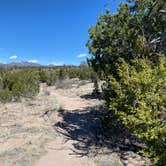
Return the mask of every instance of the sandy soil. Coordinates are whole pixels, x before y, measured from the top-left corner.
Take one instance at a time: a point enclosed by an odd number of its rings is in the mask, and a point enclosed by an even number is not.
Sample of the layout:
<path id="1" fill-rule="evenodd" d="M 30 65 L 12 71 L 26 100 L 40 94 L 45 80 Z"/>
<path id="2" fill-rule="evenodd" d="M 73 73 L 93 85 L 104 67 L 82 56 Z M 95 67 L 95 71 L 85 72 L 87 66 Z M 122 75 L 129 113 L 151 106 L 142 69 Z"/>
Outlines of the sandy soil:
<path id="1" fill-rule="evenodd" d="M 69 80 L 64 83 L 60 83 L 56 86 L 49 87 L 44 84 L 41 85 L 40 94 L 33 100 L 23 100 L 19 102 L 16 102 L 0 105 L 0 166 L 29 166 L 33 165 L 38 166 L 121 166 L 125 165 L 130 166 L 139 166 L 148 165 L 149 161 L 135 153 L 135 146 L 130 144 L 130 138 L 122 132 L 116 131 L 108 132 L 103 129 L 100 119 L 100 115 L 102 114 L 104 102 L 91 95 L 93 87 L 93 84 L 89 83 L 86 81 L 73 81 Z"/>
<path id="2" fill-rule="evenodd" d="M 57 136 L 54 130 L 48 121 L 46 121 L 42 115 L 47 111 L 55 111 L 59 109 L 59 106 L 56 101 L 54 94 L 48 95 L 44 90 L 41 85 L 41 91 L 39 95 L 34 99 L 23 99 L 19 102 L 13 102 L 5 104 L 0 104 L 0 166 L 29 166 L 33 164 L 35 159 L 39 158 L 45 151 L 43 146 L 45 142 L 53 140 Z"/>
<path id="3" fill-rule="evenodd" d="M 47 144 L 46 145 L 46 150 L 49 152 L 37 162 L 36 166 L 57 166 L 61 165 L 68 166 L 76 166 L 88 164 L 88 157 L 80 157 L 76 155 L 72 155 L 73 153 L 73 145 L 78 141 L 76 141 L 72 139 L 68 139 L 68 137 L 63 134 L 59 134 L 59 135 L 54 141 Z M 71 113 L 75 112 L 80 113 L 84 111 L 89 107 L 94 107 L 103 103 L 96 99 L 90 100 L 80 98 L 80 94 L 83 95 L 87 93 L 91 93 L 92 91 L 93 86 L 92 84 L 88 84 L 84 86 L 79 88 L 80 89 L 76 91 L 76 89 L 75 88 L 67 89 L 65 91 L 61 89 L 55 91 L 56 98 L 58 102 L 62 107 L 65 112 Z M 53 122 L 58 123 L 63 121 L 63 117 L 59 114 L 59 116 L 54 115 L 57 113 L 54 113 L 49 116 L 49 121 L 50 119 L 53 124 Z M 67 131 L 62 131 L 65 132 Z"/>
<path id="4" fill-rule="evenodd" d="M 124 165 L 133 166 L 139 166 L 148 165 L 150 162 L 130 150 L 130 146 L 127 150 L 119 152 L 118 146 L 120 146 L 119 139 L 116 143 L 119 145 L 116 147 L 110 145 L 113 144 L 113 141 L 105 137 L 102 136 L 103 132 L 101 124 L 97 112 L 101 111 L 101 105 L 104 105 L 104 102 L 90 95 L 92 93 L 93 85 L 89 83 L 88 84 L 82 85 L 78 88 L 77 84 L 70 87 L 65 90 L 58 89 L 54 92 L 58 103 L 62 106 L 63 110 L 58 112 L 58 116 L 55 112 L 49 115 L 48 118 L 51 122 L 54 127 L 55 131 L 59 134 L 54 141 L 47 143 L 45 147 L 47 151 L 47 154 L 40 158 L 40 160 L 36 162 L 35 166 L 73 166 L 120 166 Z M 111 138 L 114 140 L 116 136 Z"/>

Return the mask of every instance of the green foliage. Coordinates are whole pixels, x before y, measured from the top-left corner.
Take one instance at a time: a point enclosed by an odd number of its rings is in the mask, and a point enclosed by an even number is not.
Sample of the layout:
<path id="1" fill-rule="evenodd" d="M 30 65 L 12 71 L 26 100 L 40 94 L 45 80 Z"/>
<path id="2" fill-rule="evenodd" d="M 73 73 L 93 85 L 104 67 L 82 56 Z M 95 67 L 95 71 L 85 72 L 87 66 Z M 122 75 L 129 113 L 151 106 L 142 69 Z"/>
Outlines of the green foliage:
<path id="1" fill-rule="evenodd" d="M 87 44 L 89 51 L 92 55 L 91 59 L 88 60 L 90 64 L 99 75 L 104 73 L 106 76 L 114 72 L 114 62 L 120 57 L 124 58 L 126 62 L 130 62 L 132 59 L 139 58 L 147 58 L 152 60 L 155 64 L 158 60 L 158 54 L 166 54 L 166 33 L 166 19 L 164 11 L 166 7 L 166 3 L 162 0 L 154 1 L 150 0 L 146 0 L 140 1 L 131 0 L 134 5 L 121 3 L 117 13 L 113 15 L 110 14 L 109 9 L 105 14 L 101 14 L 96 25 L 91 27 L 89 30 L 89 36 L 90 38 Z"/>
<path id="2" fill-rule="evenodd" d="M 58 71 L 57 78 L 58 79 L 62 80 L 66 78 L 79 78 L 81 80 L 87 80 L 91 79 L 93 72 L 94 72 L 91 67 L 90 68 L 87 64 L 83 63 L 85 64 L 82 63 L 81 65 L 77 67 L 75 66 L 65 66 L 61 67 Z"/>
<path id="3" fill-rule="evenodd" d="M 45 71 L 41 69 L 39 71 L 39 81 L 43 83 L 46 82 L 48 77 L 47 78 L 47 74 L 46 71 Z"/>
<path id="4" fill-rule="evenodd" d="M 83 64 L 79 66 L 78 75 L 79 79 L 82 80 L 87 80 L 91 78 L 93 73 L 93 70 L 85 64 Z"/>
<path id="5" fill-rule="evenodd" d="M 111 75 L 109 76 L 110 94 L 109 108 L 112 114 L 118 115 L 120 119 L 127 128 L 142 140 L 144 141 L 147 146 L 147 148 L 143 150 L 143 154 L 154 159 L 154 163 L 159 165 L 163 165 L 166 161 L 165 147 L 166 143 L 166 107 L 166 59 L 162 60 L 158 66 L 152 67 L 149 61 L 140 59 L 132 61 L 132 65 L 127 64 L 123 59 L 118 59 L 116 64 L 117 68 L 117 79 Z"/>
<path id="6" fill-rule="evenodd" d="M 122 121 L 129 130 L 144 141 L 147 146 L 142 153 L 145 155 L 151 157 L 156 165 L 164 165 L 166 162 L 165 154 L 166 122 L 166 66 L 165 62 L 166 52 L 166 4 L 164 0 L 128 0 L 127 3 L 121 3 L 116 14 L 111 15 L 108 9 L 105 14 L 101 14 L 96 25 L 91 27 L 89 30 L 89 39 L 87 45 L 92 56 L 88 61 L 90 65 L 97 73 L 99 78 L 104 78 L 105 80 L 103 87 L 105 98 L 110 111 L 110 116 L 118 117 L 118 121 Z"/>
<path id="7" fill-rule="evenodd" d="M 12 99 L 12 95 L 11 90 L 10 92 L 8 88 L 7 88 L 5 89 L 0 90 L 0 101 L 5 103 L 6 102 L 10 102 Z"/>
<path id="8" fill-rule="evenodd" d="M 57 81 L 57 76 L 55 72 L 51 71 L 48 73 L 48 74 L 46 82 L 48 86 L 51 86 L 55 85 L 56 79 Z"/>
<path id="9" fill-rule="evenodd" d="M 39 75 L 39 80 L 41 83 L 45 83 L 49 86 L 53 86 L 54 85 L 56 81 L 58 76 L 57 71 L 56 69 L 46 68 L 42 68 L 44 69 L 40 68 L 38 73 Z"/>
<path id="10" fill-rule="evenodd" d="M 29 67 L 19 68 L 13 67 L 15 68 L 0 68 L 0 101 L 4 102 L 6 101 L 7 102 L 13 100 L 18 100 L 22 97 L 32 97 L 36 96 L 39 92 L 39 83 L 45 83 L 49 86 L 53 86 L 58 80 L 62 80 L 68 78 L 78 78 L 82 80 L 91 79 L 93 72 L 93 70 L 86 64 L 82 64 L 79 66 L 69 66 L 51 67 L 47 67 L 33 68 Z"/>
<path id="11" fill-rule="evenodd" d="M 39 85 L 37 73 L 35 71 L 28 69 L 21 69 L 17 71 L 10 71 L 6 72 L 6 74 L 2 76 L 1 74 L 1 89 L 0 93 L 2 101 L 10 101 L 8 100 L 13 99 L 17 100 L 21 97 L 33 97 L 39 93 Z"/>
<path id="12" fill-rule="evenodd" d="M 60 68 L 58 75 L 58 78 L 62 80 L 63 79 L 67 76 L 67 74 L 65 68 L 61 67 L 63 68 Z"/>

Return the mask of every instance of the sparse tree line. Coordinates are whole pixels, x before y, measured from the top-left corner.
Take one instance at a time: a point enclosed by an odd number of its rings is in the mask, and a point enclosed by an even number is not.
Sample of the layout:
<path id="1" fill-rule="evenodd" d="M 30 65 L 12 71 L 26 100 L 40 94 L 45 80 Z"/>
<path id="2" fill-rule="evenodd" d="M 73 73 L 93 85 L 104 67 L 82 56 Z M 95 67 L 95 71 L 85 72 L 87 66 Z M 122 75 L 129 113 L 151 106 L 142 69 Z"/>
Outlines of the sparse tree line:
<path id="1" fill-rule="evenodd" d="M 97 76 L 92 69 L 86 64 L 82 64 L 79 66 L 70 66 L 50 67 L 28 67 L 20 68 L 16 67 L 12 68 L 0 68 L 0 101 L 2 102 L 17 101 L 22 97 L 27 98 L 32 98 L 39 94 L 40 87 L 40 83 L 45 83 L 49 86 L 51 86 L 55 85 L 57 81 L 61 81 L 68 78 L 70 79 L 74 78 L 78 78 L 81 80 L 92 80 L 94 83 L 96 79 L 97 81 Z"/>
<path id="2" fill-rule="evenodd" d="M 100 15 L 96 25 L 91 27 L 89 30 L 89 39 L 87 45 L 92 56 L 89 60 L 89 64 L 98 74 L 99 78 L 104 78 L 105 82 L 103 86 L 103 93 L 109 109 L 108 114 L 116 117 L 116 122 L 108 121 L 107 124 L 112 125 L 112 123 L 120 122 L 132 133 L 144 142 L 147 146 L 140 152 L 145 156 L 149 157 L 155 165 L 159 165 L 162 166 L 166 164 L 166 5 L 165 0 L 129 0 L 125 3 L 121 3 L 118 9 L 118 12 L 111 15 L 108 9 L 105 14 Z"/>

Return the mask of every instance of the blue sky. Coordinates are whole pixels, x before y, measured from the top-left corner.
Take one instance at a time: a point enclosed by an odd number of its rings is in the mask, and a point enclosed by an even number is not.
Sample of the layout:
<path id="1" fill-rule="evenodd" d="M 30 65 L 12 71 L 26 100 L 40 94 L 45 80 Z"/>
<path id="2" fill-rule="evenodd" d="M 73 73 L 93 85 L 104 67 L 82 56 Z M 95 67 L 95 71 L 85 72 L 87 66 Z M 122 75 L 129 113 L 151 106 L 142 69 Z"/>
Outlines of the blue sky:
<path id="1" fill-rule="evenodd" d="M 44 65 L 49 64 L 71 64 L 78 65 L 82 61 L 86 59 L 86 55 L 88 54 L 88 50 L 85 45 L 88 39 L 88 30 L 90 26 L 95 24 L 100 13 L 105 13 L 105 4 L 109 3 L 109 7 L 112 13 L 116 12 L 117 7 L 120 1 L 121 0 L 0 0 L 0 62 L 4 62 L 6 63 L 18 61 L 28 61 L 37 62 Z"/>

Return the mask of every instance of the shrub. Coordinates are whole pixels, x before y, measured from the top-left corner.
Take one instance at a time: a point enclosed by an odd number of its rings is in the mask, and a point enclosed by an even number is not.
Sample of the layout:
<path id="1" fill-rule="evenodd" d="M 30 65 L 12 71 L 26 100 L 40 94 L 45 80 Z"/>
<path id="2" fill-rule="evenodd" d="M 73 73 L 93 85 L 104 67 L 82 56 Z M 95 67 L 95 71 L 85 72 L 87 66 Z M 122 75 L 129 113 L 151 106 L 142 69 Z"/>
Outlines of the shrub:
<path id="1" fill-rule="evenodd" d="M 48 81 L 46 80 L 48 79 L 46 71 L 42 70 L 39 70 L 39 81 L 43 83 Z"/>
<path id="2" fill-rule="evenodd" d="M 16 98 L 14 99 L 19 99 L 21 95 L 22 96 L 23 96 L 26 86 L 25 88 L 25 84 L 20 81 L 17 80 L 12 86 L 13 86 L 12 89 L 12 95 Z"/>
<path id="3" fill-rule="evenodd" d="M 1 90 L 0 91 L 0 101 L 4 103 L 4 102 L 8 102 L 12 100 L 12 95 L 11 90 L 10 92 L 8 88 L 5 89 Z"/>
<path id="4" fill-rule="evenodd" d="M 66 75 L 67 77 L 67 73 L 65 67 L 61 67 L 63 68 L 60 68 L 58 75 L 58 79 L 62 80 L 65 79 Z"/>
<path id="5" fill-rule="evenodd" d="M 52 86 L 56 84 L 55 83 L 57 79 L 56 73 L 52 71 L 51 70 L 48 74 L 46 82 L 48 86 Z"/>
<path id="6" fill-rule="evenodd" d="M 2 77 L 2 86 L 1 95 L 2 97 L 5 92 L 7 97 L 1 98 L 4 102 L 5 98 L 6 98 L 8 102 L 7 96 L 8 98 L 8 95 L 10 99 L 11 97 L 15 99 L 19 99 L 21 97 L 33 97 L 39 93 L 39 85 L 37 73 L 35 71 L 28 69 L 22 69 L 18 71 L 8 71 L 4 77 Z"/>
<path id="7" fill-rule="evenodd" d="M 106 91 L 106 95 L 107 101 L 109 100 L 109 109 L 111 113 L 117 115 L 125 126 L 133 133 L 144 142 L 148 146 L 141 152 L 146 156 L 151 157 L 156 165 L 164 165 L 166 162 L 166 155 L 165 151 L 166 145 L 166 66 L 166 60 L 164 57 L 159 63 L 159 65 L 153 67 L 149 61 L 141 59 L 133 60 L 131 65 L 130 65 L 120 58 L 116 64 L 117 74 L 116 78 L 111 75 L 109 77 L 109 84 Z"/>

